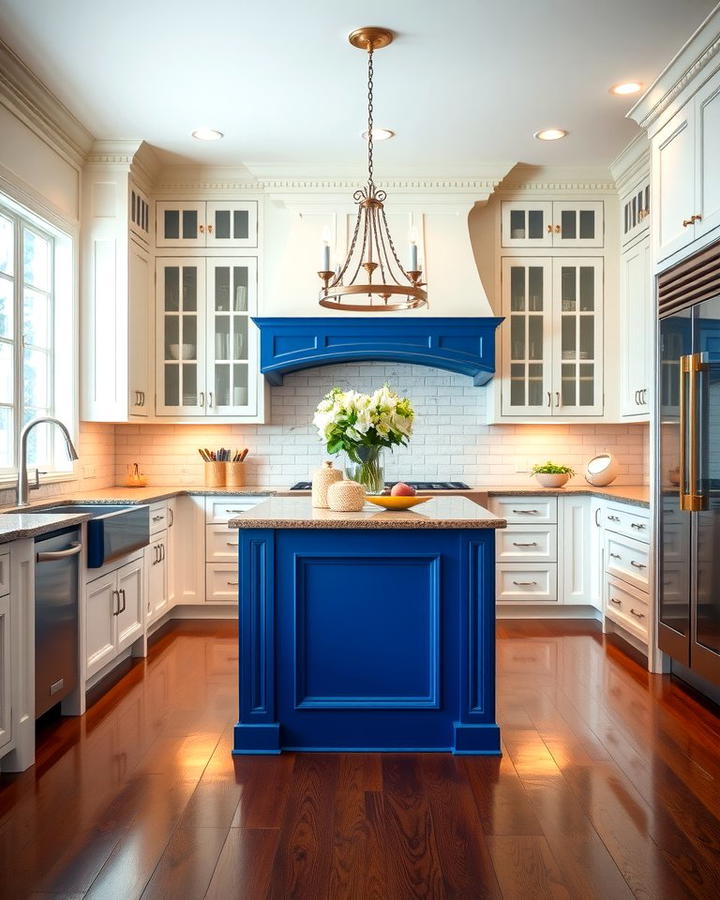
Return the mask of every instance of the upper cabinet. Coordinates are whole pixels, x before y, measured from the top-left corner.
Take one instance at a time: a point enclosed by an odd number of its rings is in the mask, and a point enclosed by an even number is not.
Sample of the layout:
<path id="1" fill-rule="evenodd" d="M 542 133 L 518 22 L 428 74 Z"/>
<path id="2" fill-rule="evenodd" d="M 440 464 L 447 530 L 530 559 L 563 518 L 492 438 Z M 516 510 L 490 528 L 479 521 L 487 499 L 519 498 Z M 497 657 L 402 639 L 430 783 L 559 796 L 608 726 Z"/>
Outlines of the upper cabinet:
<path id="1" fill-rule="evenodd" d="M 630 190 L 622 195 L 620 200 L 621 212 L 621 242 L 623 246 L 629 245 L 636 239 L 647 232 L 650 224 L 650 178 L 649 173 L 635 184 Z"/>
<path id="2" fill-rule="evenodd" d="M 215 248 L 254 248 L 258 246 L 258 218 L 256 201 L 237 202 L 233 201 L 176 201 L 172 202 L 158 201 L 156 205 L 156 247 Z"/>
<path id="3" fill-rule="evenodd" d="M 650 399 L 649 392 L 652 375 L 652 341 L 654 314 L 652 299 L 653 282 L 651 260 L 650 237 L 647 233 L 644 237 L 625 249 L 621 256 L 620 264 L 620 410 L 622 417 L 637 421 L 645 421 L 649 419 Z"/>
<path id="4" fill-rule="evenodd" d="M 598 248 L 604 246 L 604 205 L 602 201 L 592 201 L 583 203 L 556 201 L 507 201 L 502 203 L 501 247 L 573 249 L 578 248 Z"/>
<path id="5" fill-rule="evenodd" d="M 603 259 L 598 257 L 573 258 L 507 257 L 502 260 L 502 314 L 507 318 L 502 327 L 501 403 L 503 416 L 538 419 L 559 416 L 600 416 L 603 412 L 602 326 L 603 322 Z"/>
<path id="6" fill-rule="evenodd" d="M 695 93 L 681 109 L 654 134 L 652 141 L 652 164 L 657 213 L 654 234 L 655 262 L 661 262 L 687 248 L 688 252 L 694 252 L 693 243 L 716 229 L 720 226 L 720 174 L 717 163 L 720 156 L 720 72 L 717 72 Z"/>

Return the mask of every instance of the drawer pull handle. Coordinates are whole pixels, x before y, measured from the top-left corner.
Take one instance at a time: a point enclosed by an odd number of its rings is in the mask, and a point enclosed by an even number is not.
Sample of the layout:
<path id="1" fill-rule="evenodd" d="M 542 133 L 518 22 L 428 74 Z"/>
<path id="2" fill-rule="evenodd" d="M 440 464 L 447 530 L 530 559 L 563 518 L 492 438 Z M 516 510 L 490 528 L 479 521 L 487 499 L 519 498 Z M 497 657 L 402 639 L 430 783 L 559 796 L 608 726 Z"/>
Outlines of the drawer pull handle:
<path id="1" fill-rule="evenodd" d="M 239 542 L 236 542 L 226 541 L 226 546 L 231 547 L 237 547 L 239 546 Z"/>
<path id="2" fill-rule="evenodd" d="M 533 586 L 537 585 L 537 581 L 515 581 L 514 579 L 513 584 L 517 586 Z"/>
<path id="3" fill-rule="evenodd" d="M 647 527 L 645 526 L 647 525 L 639 523 L 631 522 L 631 527 L 639 530 L 643 530 Z"/>
<path id="4" fill-rule="evenodd" d="M 645 618 L 645 614 L 637 612 L 637 611 L 632 608 L 631 607 L 630 611 L 632 615 L 639 619 L 641 619 Z"/>
<path id="5" fill-rule="evenodd" d="M 152 521 L 155 522 L 162 521 L 164 517 L 164 515 L 160 514 L 161 515 L 156 515 L 152 517 Z"/>
<path id="6" fill-rule="evenodd" d="M 524 514 L 522 515 L 538 514 L 540 510 L 534 509 L 514 509 L 511 511 L 515 514 Z"/>
<path id="7" fill-rule="evenodd" d="M 228 581 L 225 583 L 229 586 L 238 586 L 240 582 L 236 581 Z"/>
<path id="8" fill-rule="evenodd" d="M 537 546 L 537 542 L 513 542 L 513 546 L 518 547 L 532 547 Z"/>
<path id="9" fill-rule="evenodd" d="M 630 564 L 634 567 L 640 569 L 648 568 L 645 564 L 639 563 L 631 559 Z"/>
<path id="10" fill-rule="evenodd" d="M 623 605 L 621 601 L 611 597 L 610 600 L 611 603 L 615 605 L 619 606 Z"/>
<path id="11" fill-rule="evenodd" d="M 611 552 L 610 551 L 609 556 L 613 558 L 620 559 L 622 558 L 621 555 L 616 553 Z"/>
<path id="12" fill-rule="evenodd" d="M 611 521 L 619 522 L 620 521 L 619 517 L 615 515 L 609 514 L 608 516 L 608 520 Z"/>
<path id="13" fill-rule="evenodd" d="M 232 513 L 242 513 L 246 511 L 248 511 L 244 509 L 228 509 L 227 512 Z"/>

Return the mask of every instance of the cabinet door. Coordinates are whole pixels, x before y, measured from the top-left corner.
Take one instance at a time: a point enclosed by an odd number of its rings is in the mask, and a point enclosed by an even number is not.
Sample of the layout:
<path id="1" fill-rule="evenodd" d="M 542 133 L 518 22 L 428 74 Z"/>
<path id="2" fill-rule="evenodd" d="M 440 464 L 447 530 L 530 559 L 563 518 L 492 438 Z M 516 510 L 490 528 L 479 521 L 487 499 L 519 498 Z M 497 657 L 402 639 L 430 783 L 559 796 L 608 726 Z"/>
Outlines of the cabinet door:
<path id="1" fill-rule="evenodd" d="M 141 558 L 124 566 L 117 571 L 117 587 L 120 603 L 117 617 L 117 652 L 121 651 L 142 636 L 144 628 L 143 589 L 143 562 Z"/>
<path id="2" fill-rule="evenodd" d="M 11 692 L 13 677 L 13 670 L 11 654 L 10 594 L 0 597 L 0 749 L 12 739 L 12 712 L 11 708 L 12 696 Z"/>
<path id="3" fill-rule="evenodd" d="M 129 253 L 128 289 L 129 293 L 128 356 L 128 409 L 131 416 L 147 417 L 153 405 L 153 394 L 150 387 L 150 378 L 149 374 L 151 337 L 150 296 L 150 276 L 148 255 L 130 240 Z"/>
<path id="4" fill-rule="evenodd" d="M 168 608 L 174 607 L 177 588 L 176 561 L 177 546 L 175 520 L 177 512 L 177 498 L 172 498 L 167 502 L 168 520 L 166 550 L 166 568 L 167 588 Z"/>
<path id="5" fill-rule="evenodd" d="M 696 239 L 720 225 L 720 172 L 717 167 L 720 156 L 720 73 L 716 73 L 698 93 L 694 101 L 695 107 L 695 136 L 696 158 L 695 188 L 696 200 L 692 213 L 701 217 L 694 225 Z"/>
<path id="6" fill-rule="evenodd" d="M 647 237 L 622 254 L 621 260 L 620 313 L 621 370 L 621 414 L 625 417 L 649 417 L 649 390 L 651 366 L 650 354 L 651 344 L 649 337 L 653 328 L 652 307 L 652 284 L 650 239 Z"/>
<path id="7" fill-rule="evenodd" d="M 553 334 L 554 340 L 553 415 L 601 415 L 603 410 L 603 375 L 602 320 L 603 262 L 601 258 L 553 259 Z"/>
<path id="8" fill-rule="evenodd" d="M 650 224 L 649 218 L 650 214 L 650 189 L 649 178 L 645 177 L 630 192 L 621 199 L 621 225 L 622 245 L 628 244 L 641 234 L 647 230 Z"/>
<path id="9" fill-rule="evenodd" d="M 257 201 L 247 202 L 207 202 L 206 207 L 207 231 L 206 247 L 257 247 L 258 239 L 257 216 Z"/>
<path id="10" fill-rule="evenodd" d="M 205 370 L 205 322 L 206 316 L 205 261 L 201 259 L 166 259 L 157 260 L 157 415 L 204 416 L 206 403 Z"/>
<path id="11" fill-rule="evenodd" d="M 603 530 L 604 510 L 604 501 L 596 497 L 590 497 L 591 527 L 592 531 L 591 540 L 591 557 L 590 564 L 591 592 L 590 603 L 598 609 L 603 609 L 603 595 L 605 566 L 604 561 L 604 534 Z"/>
<path id="12" fill-rule="evenodd" d="M 146 589 L 147 593 L 146 606 L 146 619 L 148 623 L 153 622 L 163 614 L 167 607 L 167 595 L 166 562 L 167 552 L 166 548 L 167 540 L 166 534 L 150 543 L 145 551 Z"/>
<path id="13" fill-rule="evenodd" d="M 600 202 L 574 203 L 552 202 L 552 230 L 553 246 L 557 248 L 592 247 L 602 247 L 604 243 L 604 203 Z"/>
<path id="14" fill-rule="evenodd" d="M 549 416 L 552 370 L 551 347 L 551 261 L 543 258 L 502 258 L 502 307 L 506 320 L 503 324 L 503 363 L 502 408 L 504 415 L 530 416 Z"/>
<path id="15" fill-rule="evenodd" d="M 660 130 L 653 140 L 653 161 L 655 204 L 656 212 L 653 231 L 655 238 L 656 259 L 661 261 L 693 241 L 695 225 L 688 224 L 695 211 L 694 133 L 693 104 L 688 104 Z"/>
<path id="16" fill-rule="evenodd" d="M 207 415 L 254 415 L 257 410 L 257 333 L 250 319 L 257 309 L 257 263 L 254 258 L 236 259 L 210 259 L 206 260 L 208 289 L 207 314 Z"/>
<path id="17" fill-rule="evenodd" d="M 595 549 L 593 538 L 594 524 L 591 517 L 591 498 L 587 496 L 567 496 L 560 498 L 560 521 L 559 525 L 561 546 L 558 565 L 559 571 L 561 603 L 569 604 L 590 605 L 593 601 L 592 562 Z"/>
<path id="18" fill-rule="evenodd" d="M 156 202 L 156 247 L 204 247 L 206 242 L 206 202 Z"/>
<path id="19" fill-rule="evenodd" d="M 552 202 L 511 201 L 502 203 L 501 243 L 503 247 L 551 247 L 553 242 L 552 227 Z"/>
<path id="20" fill-rule="evenodd" d="M 86 613 L 86 654 L 87 676 L 90 677 L 100 670 L 116 656 L 116 624 L 117 612 L 120 606 L 116 584 L 116 573 L 112 572 L 87 584 L 85 593 Z"/>

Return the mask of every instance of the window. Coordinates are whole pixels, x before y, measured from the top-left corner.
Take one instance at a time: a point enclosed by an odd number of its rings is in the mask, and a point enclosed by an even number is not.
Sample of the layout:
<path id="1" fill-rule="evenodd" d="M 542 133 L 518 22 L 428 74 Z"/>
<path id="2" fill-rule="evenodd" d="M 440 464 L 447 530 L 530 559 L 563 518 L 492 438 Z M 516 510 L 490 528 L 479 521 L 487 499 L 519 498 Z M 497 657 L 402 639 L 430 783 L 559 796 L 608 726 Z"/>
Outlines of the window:
<path id="1" fill-rule="evenodd" d="M 17 470 L 20 432 L 25 424 L 37 416 L 55 415 L 61 417 L 73 432 L 73 379 L 72 295 L 70 283 L 59 286 L 58 280 L 69 281 L 70 242 L 68 237 L 9 201 L 0 198 L 0 473 L 10 474 Z M 28 443 L 28 465 L 49 472 L 72 469 L 55 428 L 39 425 L 31 432 Z"/>

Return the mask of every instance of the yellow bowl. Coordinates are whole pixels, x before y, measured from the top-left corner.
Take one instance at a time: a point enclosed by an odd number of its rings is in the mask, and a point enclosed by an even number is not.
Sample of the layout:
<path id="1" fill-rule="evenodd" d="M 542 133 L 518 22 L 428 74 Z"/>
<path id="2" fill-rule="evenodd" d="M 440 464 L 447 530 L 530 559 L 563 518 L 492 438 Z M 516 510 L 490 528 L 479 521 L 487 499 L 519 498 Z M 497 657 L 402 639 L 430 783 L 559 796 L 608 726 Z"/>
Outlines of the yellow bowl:
<path id="1" fill-rule="evenodd" d="M 366 495 L 365 500 L 390 510 L 405 510 L 432 499 L 432 497 L 426 496 L 417 496 L 413 495 L 407 496 L 389 496 L 385 495 L 379 496 L 374 496 Z"/>

